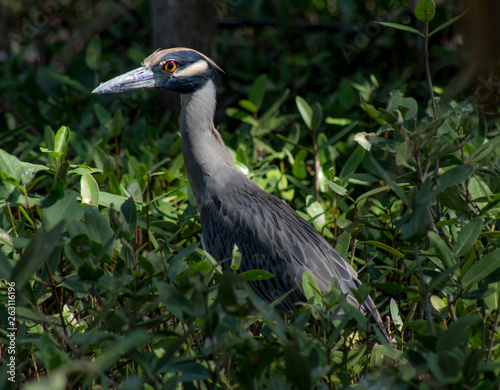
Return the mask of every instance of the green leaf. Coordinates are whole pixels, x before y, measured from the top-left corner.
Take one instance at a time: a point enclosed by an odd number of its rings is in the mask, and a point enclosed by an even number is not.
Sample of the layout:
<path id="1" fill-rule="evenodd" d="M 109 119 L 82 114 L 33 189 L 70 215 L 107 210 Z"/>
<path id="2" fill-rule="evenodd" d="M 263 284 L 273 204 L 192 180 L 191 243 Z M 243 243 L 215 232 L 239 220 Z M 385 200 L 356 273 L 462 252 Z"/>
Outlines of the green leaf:
<path id="1" fill-rule="evenodd" d="M 482 217 L 476 217 L 466 225 L 462 229 L 457 238 L 453 249 L 456 256 L 459 257 L 466 253 L 469 249 L 473 247 L 480 234 L 481 233 L 484 221 Z"/>
<path id="2" fill-rule="evenodd" d="M 11 278 L 11 282 L 16 283 L 16 288 L 21 289 L 29 280 L 34 278 L 34 275 L 58 245 L 62 245 L 61 236 L 63 229 L 63 222 L 61 221 L 46 233 L 42 227 L 36 232 L 27 248 L 23 252 L 19 260 L 12 271 Z"/>
<path id="3" fill-rule="evenodd" d="M 324 210 L 320 203 L 313 198 L 310 194 L 306 198 L 306 209 L 309 215 L 312 219 L 313 224 L 317 230 L 321 230 L 325 223 L 326 223 Z"/>
<path id="4" fill-rule="evenodd" d="M 417 34 L 423 37 L 424 37 L 424 34 L 423 34 L 415 28 L 400 24 L 389 22 L 375 22 L 377 23 L 384 26 L 393 28 L 409 32 Z"/>
<path id="5" fill-rule="evenodd" d="M 121 214 L 119 219 L 125 224 L 127 233 L 128 233 L 129 237 L 134 237 L 137 225 L 137 212 L 135 203 L 132 197 L 129 197 L 120 207 Z"/>
<path id="6" fill-rule="evenodd" d="M 378 193 L 391 190 L 391 187 L 387 186 L 383 186 L 376 188 L 365 193 L 359 196 L 355 201 L 357 203 L 358 203 L 362 200 Z"/>
<path id="7" fill-rule="evenodd" d="M 435 310 L 439 312 L 440 311 L 446 308 L 447 308 L 447 306 L 443 299 L 438 296 L 434 295 L 433 295 L 430 297 L 430 301 Z"/>
<path id="8" fill-rule="evenodd" d="M 22 162 L 15 156 L 8 153 L 1 149 L 0 150 L 0 177 L 17 186 L 21 184 L 27 184 L 31 182 L 38 171 L 50 169 L 48 167 L 41 165 Z"/>
<path id="9" fill-rule="evenodd" d="M 57 132 L 55 138 L 54 147 L 54 151 L 59 153 L 63 156 L 66 151 L 67 147 L 70 137 L 70 131 L 69 127 L 65 126 L 61 126 Z"/>
<path id="10" fill-rule="evenodd" d="M 429 37 L 445 28 L 446 28 L 460 19 L 468 12 L 468 9 L 459 15 L 449 20 L 436 28 L 431 32 L 429 33 Z"/>
<path id="11" fill-rule="evenodd" d="M 256 109 L 255 113 L 261 108 L 265 94 L 267 82 L 267 76 L 264 74 L 262 74 L 257 77 L 252 85 L 250 90 L 249 99 L 253 104 Z"/>
<path id="12" fill-rule="evenodd" d="M 397 326 L 398 330 L 402 330 L 401 329 L 404 323 L 400 315 L 398 306 L 397 305 L 396 301 L 392 298 L 390 300 L 390 307 L 391 317 L 395 326 Z"/>
<path id="13" fill-rule="evenodd" d="M 255 270 L 250 270 L 239 274 L 240 277 L 247 281 L 264 280 L 269 279 L 275 277 L 275 275 L 271 273 L 264 270 L 257 269 Z"/>
<path id="14" fill-rule="evenodd" d="M 44 147 L 40 147 L 40 151 L 44 153 L 50 154 L 53 157 L 57 159 L 61 158 L 61 153 L 52 151 L 53 150 L 48 149 Z"/>
<path id="15" fill-rule="evenodd" d="M 302 149 L 303 150 L 299 150 L 295 157 L 292 167 L 292 173 L 296 178 L 301 179 L 305 179 L 307 176 L 307 172 L 305 162 L 305 160 L 307 156 L 307 151 Z"/>
<path id="16" fill-rule="evenodd" d="M 245 99 L 241 99 L 243 100 L 239 100 L 238 104 L 243 108 L 248 111 L 252 113 L 256 113 L 258 112 L 258 108 L 252 101 Z"/>
<path id="17" fill-rule="evenodd" d="M 88 44 L 87 49 L 85 55 L 85 61 L 87 65 L 90 69 L 95 71 L 99 69 L 101 64 L 101 43 L 99 35 L 95 35 Z"/>
<path id="18" fill-rule="evenodd" d="M 84 209 L 77 199 L 78 194 L 71 190 L 65 190 L 63 199 L 60 199 L 51 206 L 42 210 L 42 223 L 45 230 L 48 231 L 52 229 L 60 222 L 64 220 L 68 223 L 75 221 L 81 221 L 84 215 Z"/>
<path id="19" fill-rule="evenodd" d="M 84 281 L 95 282 L 101 278 L 105 274 L 102 268 L 95 264 L 91 260 L 87 259 L 83 261 L 83 262 L 78 269 L 78 276 Z"/>
<path id="20" fill-rule="evenodd" d="M 314 304 L 319 305 L 321 304 L 321 300 L 322 294 L 320 289 L 316 281 L 312 275 L 309 271 L 305 271 L 302 275 L 302 288 L 307 301 L 313 300 Z"/>
<path id="21" fill-rule="evenodd" d="M 312 123 L 313 111 L 311 107 L 309 105 L 302 97 L 298 96 L 296 96 L 295 101 L 300 114 L 307 127 L 312 130 Z"/>
<path id="22" fill-rule="evenodd" d="M 352 120 L 347 118 L 339 118 L 328 117 L 324 119 L 327 124 L 342 126 L 348 125 L 352 123 Z"/>
<path id="23" fill-rule="evenodd" d="M 399 146 L 396 153 L 396 163 L 399 167 L 400 166 L 407 161 L 410 156 L 412 155 L 414 148 L 414 143 L 412 140 L 408 139 L 408 140 L 402 142 Z"/>
<path id="24" fill-rule="evenodd" d="M 52 79 L 63 85 L 65 85 L 77 91 L 81 92 L 85 94 L 91 94 L 91 89 L 83 85 L 79 82 L 73 79 L 67 75 L 63 73 L 44 67 L 40 72 L 40 76 L 47 77 Z"/>
<path id="25" fill-rule="evenodd" d="M 322 123 L 323 119 L 323 112 L 322 107 L 319 103 L 315 102 L 312 107 L 311 128 L 312 130 L 317 131 Z"/>
<path id="26" fill-rule="evenodd" d="M 342 184 L 347 183 L 349 178 L 354 174 L 359 165 L 362 161 L 365 155 L 366 151 L 362 146 L 358 146 L 355 150 L 349 157 L 344 166 L 339 176 L 339 178 Z"/>
<path id="27" fill-rule="evenodd" d="M 113 120 L 111 116 L 107 110 L 101 105 L 98 103 L 94 103 L 93 108 L 94 108 L 94 112 L 99 122 L 104 128 L 107 131 L 109 131 L 111 126 L 113 122 Z"/>
<path id="28" fill-rule="evenodd" d="M 462 279 L 462 283 L 468 288 L 472 286 L 481 280 L 483 280 L 489 275 L 495 271 L 500 267 L 500 261 L 497 260 L 500 258 L 500 249 L 499 247 L 485 256 L 477 262 L 466 272 Z"/>
<path id="29" fill-rule="evenodd" d="M 436 8 L 435 4 L 433 0 L 419 0 L 416 7 L 415 12 L 416 17 L 421 21 L 425 23 L 429 23 L 434 17 L 435 13 L 435 8 Z"/>
<path id="30" fill-rule="evenodd" d="M 469 165 L 459 165 L 443 173 L 439 179 L 439 183 L 438 187 L 433 190 L 428 192 L 416 200 L 420 204 L 425 204 L 448 188 L 462 182 L 471 176 L 474 171 L 473 167 Z"/>
<path id="31" fill-rule="evenodd" d="M 391 177 L 380 165 L 371 155 L 370 162 L 373 167 L 374 173 L 378 175 L 384 179 L 399 197 L 402 200 L 408 205 L 412 204 L 411 203 L 406 195 L 399 186 Z"/>
<path id="32" fill-rule="evenodd" d="M 437 233 L 433 232 L 429 232 L 428 235 L 430 246 L 434 249 L 438 256 L 441 261 L 445 264 L 447 268 L 457 267 L 457 262 L 455 257 L 451 250 L 441 237 Z"/>
<path id="33" fill-rule="evenodd" d="M 347 193 L 347 189 L 329 180 L 325 180 L 325 181 L 330 187 L 334 192 L 341 196 L 345 196 Z"/>
<path id="34" fill-rule="evenodd" d="M 344 232 L 339 235 L 337 239 L 337 242 L 335 246 L 335 250 L 343 257 L 348 251 L 351 244 L 351 240 L 352 236 L 350 232 L 346 230 L 344 230 Z"/>
<path id="35" fill-rule="evenodd" d="M 123 355 L 135 349 L 139 348 L 140 345 L 143 344 L 153 337 L 152 333 L 147 332 L 143 329 L 136 329 L 126 333 L 124 336 L 119 336 L 115 335 L 116 341 L 107 345 L 99 355 L 94 361 L 95 369 L 100 372 L 104 372 L 109 369 L 112 365 L 117 364 Z"/>
<path id="36" fill-rule="evenodd" d="M 91 174 L 86 173 L 81 176 L 81 194 L 82 202 L 86 204 L 92 205 L 97 207 L 99 204 L 99 188 L 97 183 Z"/>
<path id="37" fill-rule="evenodd" d="M 500 136 L 498 136 L 485 143 L 475 150 L 473 154 L 470 156 L 469 161 L 470 164 L 481 164 L 492 152 L 497 146 L 500 142 Z"/>
<path id="38" fill-rule="evenodd" d="M 241 257 L 242 257 L 238 247 L 236 244 L 234 244 L 231 255 L 231 261 L 230 268 L 232 271 L 236 271 L 239 270 L 241 263 Z"/>
<path id="39" fill-rule="evenodd" d="M 252 126 L 259 126 L 259 123 L 252 115 L 247 112 L 235 108 L 228 107 L 225 111 L 226 115 L 232 118 L 239 120 Z"/>
<path id="40" fill-rule="evenodd" d="M 363 245 L 369 245 L 371 246 L 380 248 L 389 252 L 399 257 L 404 258 L 405 258 L 404 254 L 396 249 L 391 247 L 388 245 L 377 241 L 369 240 L 367 241 L 361 241 L 357 243 L 358 246 Z"/>

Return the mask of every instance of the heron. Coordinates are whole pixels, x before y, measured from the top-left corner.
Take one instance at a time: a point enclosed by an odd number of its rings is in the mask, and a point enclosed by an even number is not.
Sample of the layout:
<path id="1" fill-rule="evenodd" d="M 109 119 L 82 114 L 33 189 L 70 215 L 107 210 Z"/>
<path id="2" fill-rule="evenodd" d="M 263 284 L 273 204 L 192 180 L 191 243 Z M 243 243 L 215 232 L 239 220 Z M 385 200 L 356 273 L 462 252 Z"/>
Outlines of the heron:
<path id="1" fill-rule="evenodd" d="M 180 47 L 156 51 L 145 59 L 140 67 L 107 81 L 96 88 L 94 94 L 118 93 L 142 88 L 147 89 L 156 88 L 174 91 L 181 95 L 181 128 L 182 150 L 185 168 L 200 215 L 203 243 L 207 252 L 226 269 L 235 244 L 241 253 L 240 272 L 256 269 L 264 270 L 275 276 L 269 279 L 250 282 L 257 295 L 269 304 L 286 295 L 276 306 L 279 311 L 289 313 L 297 309 L 297 303 L 307 301 L 302 285 L 303 273 L 310 272 L 322 292 L 327 290 L 334 279 L 338 279 L 338 286 L 346 296 L 348 302 L 357 307 L 367 316 L 371 323 L 382 324 L 382 319 L 370 295 L 363 303 L 358 303 L 352 291 L 361 285 L 354 268 L 341 257 L 316 229 L 283 201 L 265 191 L 234 167 L 231 155 L 214 124 L 214 117 L 216 106 L 216 77 L 223 71 L 215 62 L 205 55 L 192 49 Z M 379 327 L 387 339 L 384 326 Z"/>

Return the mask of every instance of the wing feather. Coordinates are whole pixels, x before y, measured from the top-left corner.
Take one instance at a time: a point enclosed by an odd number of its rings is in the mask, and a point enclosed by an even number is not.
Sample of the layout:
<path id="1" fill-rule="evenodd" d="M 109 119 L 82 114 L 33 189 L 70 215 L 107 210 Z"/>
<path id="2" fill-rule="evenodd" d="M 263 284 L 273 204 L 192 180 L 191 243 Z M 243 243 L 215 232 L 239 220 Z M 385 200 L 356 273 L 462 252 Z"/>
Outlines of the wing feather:
<path id="1" fill-rule="evenodd" d="M 200 209 L 201 221 L 205 244 L 209 253 L 219 261 L 230 258 L 233 247 L 237 245 L 242 255 L 240 270 L 263 269 L 276 275 L 276 277 L 263 281 L 252 282 L 255 291 L 263 299 L 269 303 L 286 293 L 292 291 L 277 308 L 287 312 L 296 309 L 295 302 L 306 301 L 302 288 L 302 274 L 306 271 L 310 271 L 322 292 L 326 290 L 334 278 L 339 279 L 339 286 L 344 293 L 348 293 L 348 300 L 357 307 L 357 302 L 351 292 L 351 288 L 357 288 L 360 284 L 355 271 L 316 230 L 284 202 L 262 190 L 249 180 L 234 181 L 229 191 L 219 191 L 218 196 L 205 202 Z M 369 313 L 377 323 L 381 321 L 372 299 L 368 298 L 362 306 L 362 310 Z"/>

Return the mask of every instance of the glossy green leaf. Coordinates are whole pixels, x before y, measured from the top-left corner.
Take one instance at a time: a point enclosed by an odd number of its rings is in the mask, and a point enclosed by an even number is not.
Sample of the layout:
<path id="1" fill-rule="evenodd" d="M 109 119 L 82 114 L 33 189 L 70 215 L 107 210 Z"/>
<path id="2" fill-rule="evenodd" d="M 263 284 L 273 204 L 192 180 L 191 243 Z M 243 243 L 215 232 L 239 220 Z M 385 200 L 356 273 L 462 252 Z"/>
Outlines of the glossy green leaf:
<path id="1" fill-rule="evenodd" d="M 430 301 L 435 310 L 439 312 L 440 311 L 447 308 L 447 306 L 443 299 L 435 295 L 433 295 L 430 297 Z"/>
<path id="2" fill-rule="evenodd" d="M 307 176 L 307 172 L 305 162 L 305 160 L 307 156 L 307 151 L 305 150 L 298 150 L 300 151 L 296 154 L 294 162 L 292 166 L 292 172 L 294 176 L 298 179 L 305 179 Z"/>
<path id="3" fill-rule="evenodd" d="M 365 155 L 366 151 L 362 146 L 358 146 L 354 151 L 349 157 L 342 170 L 339 176 L 341 183 L 347 183 L 349 178 L 355 173 L 358 167 L 361 163 Z"/>
<path id="4" fill-rule="evenodd" d="M 308 213 L 312 220 L 313 224 L 317 230 L 323 229 L 322 228 L 326 222 L 324 210 L 320 203 L 314 199 L 315 198 L 309 195 L 306 198 L 306 209 Z"/>
<path id="5" fill-rule="evenodd" d="M 135 235 L 137 224 L 137 212 L 135 203 L 132 197 L 129 197 L 120 207 L 121 214 L 120 217 L 121 221 L 125 224 L 128 235 L 131 237 Z"/>
<path id="6" fill-rule="evenodd" d="M 415 14 L 418 19 L 424 23 L 428 23 L 434 18 L 436 5 L 433 0 L 419 0 L 416 7 L 415 12 Z"/>
<path id="7" fill-rule="evenodd" d="M 304 122 L 309 129 L 312 129 L 312 123 L 313 111 L 309 104 L 302 97 L 298 96 L 296 96 L 295 101 L 300 114 Z"/>
<path id="8" fill-rule="evenodd" d="M 61 126 L 57 132 L 55 137 L 54 150 L 54 151 L 60 153 L 62 156 L 66 151 L 67 147 L 70 137 L 70 131 L 69 127 L 65 126 Z"/>
<path id="9" fill-rule="evenodd" d="M 99 204 L 99 188 L 97 183 L 91 174 L 86 173 L 81 176 L 81 194 L 82 202 L 86 204 L 92 205 L 97 207 Z"/>
<path id="10" fill-rule="evenodd" d="M 329 180 L 325 180 L 325 181 L 330 187 L 334 192 L 341 196 L 345 196 L 347 193 L 347 189 Z"/>
<path id="11" fill-rule="evenodd" d="M 489 275 L 500 268 L 500 261 L 497 260 L 500 259 L 500 249 L 499 247 L 482 258 L 471 267 L 465 274 L 462 279 L 462 283 L 467 287 L 471 287 L 472 286 L 481 280 L 483 280 Z"/>
<path id="12" fill-rule="evenodd" d="M 397 305 L 396 301 L 392 298 L 391 297 L 390 303 L 390 307 L 391 317 L 395 326 L 399 329 L 400 331 L 403 325 L 403 321 L 400 315 L 398 306 Z"/>
<path id="13" fill-rule="evenodd" d="M 430 246 L 435 250 L 438 255 L 439 259 L 445 264 L 447 268 L 457 267 L 457 261 L 452 251 L 444 241 L 437 233 L 433 232 L 429 232 L 428 235 Z"/>
<path id="14" fill-rule="evenodd" d="M 455 244 L 453 250 L 456 256 L 459 257 L 465 254 L 469 249 L 473 247 L 476 241 L 481 233 L 484 222 L 484 218 L 478 217 L 472 220 L 463 227 L 458 236 Z"/>

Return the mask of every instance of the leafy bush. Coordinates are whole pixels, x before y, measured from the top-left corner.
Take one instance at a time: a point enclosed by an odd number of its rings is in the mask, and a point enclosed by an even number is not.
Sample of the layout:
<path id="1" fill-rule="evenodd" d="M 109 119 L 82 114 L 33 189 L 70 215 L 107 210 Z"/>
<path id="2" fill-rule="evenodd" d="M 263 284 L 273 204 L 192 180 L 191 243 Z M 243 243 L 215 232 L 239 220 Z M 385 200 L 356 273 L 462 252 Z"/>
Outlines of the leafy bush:
<path id="1" fill-rule="evenodd" d="M 321 295 L 305 275 L 304 285 L 309 301 L 284 319 L 254 295 L 247 281 L 267 276 L 260 272 L 222 274 L 219 265 L 200 247 L 200 225 L 191 190 L 183 172 L 180 137 L 168 117 L 158 118 L 151 97 L 140 91 L 130 97 L 89 97 L 96 71 L 105 78 L 130 68 L 102 49 L 111 37 L 93 37 L 83 54 L 62 75 L 52 66 L 15 72 L 15 58 L 5 65 L 3 81 L 12 95 L 4 97 L 12 109 L 5 109 L 0 155 L 0 257 L 2 368 L 10 358 L 10 327 L 15 326 L 16 384 L 9 383 L 7 370 L 0 370 L 2 388 L 48 389 L 81 388 L 164 389 L 189 388 L 345 388 L 355 384 L 362 388 L 497 388 L 500 375 L 498 320 L 500 309 L 500 237 L 498 230 L 500 190 L 500 139 L 498 118 L 484 114 L 472 97 L 447 102 L 439 98 L 422 98 L 437 89 L 429 77 L 418 82 L 405 75 L 380 85 L 382 66 L 365 76 L 362 69 L 340 80 L 335 93 L 328 68 L 331 45 L 323 34 L 313 33 L 302 39 L 317 44 L 317 54 L 306 60 L 298 54 L 283 54 L 267 72 L 263 73 L 265 55 L 241 56 L 241 66 L 235 66 L 238 56 L 228 59 L 234 80 L 250 86 L 244 97 L 226 88 L 221 95 L 233 103 L 225 110 L 230 120 L 219 125 L 238 166 L 264 189 L 289 202 L 326 237 L 357 270 L 364 284 L 357 294 L 360 302 L 370 293 L 390 328 L 392 345 L 371 345 L 365 318 L 334 287 Z M 368 22 L 352 2 L 338 2 L 347 24 Z M 290 13 L 326 18 L 327 11 L 317 2 L 310 10 L 288 3 Z M 419 18 L 427 25 L 433 23 L 428 1 L 421 1 Z M 295 35 L 285 28 L 274 38 L 278 44 L 300 45 L 286 34 Z M 238 45 L 243 35 L 222 33 L 220 44 Z M 385 26 L 401 29 L 409 36 L 421 34 L 407 25 L 384 22 Z M 375 56 L 381 52 L 355 46 L 350 55 Z M 148 52 L 134 45 L 128 57 L 139 62 Z M 435 34 L 446 32 L 453 19 L 442 17 Z M 400 37 L 389 34 L 383 43 L 395 51 Z M 9 325 L 11 293 L 14 286 L 15 322 Z M 238 269 L 238 253 L 234 251 L 232 267 Z M 345 35 L 338 33 L 332 38 L 340 43 Z M 117 23 L 125 31 L 129 19 Z"/>

